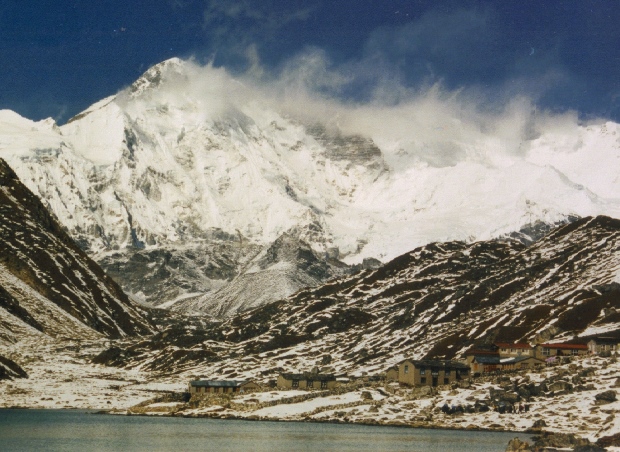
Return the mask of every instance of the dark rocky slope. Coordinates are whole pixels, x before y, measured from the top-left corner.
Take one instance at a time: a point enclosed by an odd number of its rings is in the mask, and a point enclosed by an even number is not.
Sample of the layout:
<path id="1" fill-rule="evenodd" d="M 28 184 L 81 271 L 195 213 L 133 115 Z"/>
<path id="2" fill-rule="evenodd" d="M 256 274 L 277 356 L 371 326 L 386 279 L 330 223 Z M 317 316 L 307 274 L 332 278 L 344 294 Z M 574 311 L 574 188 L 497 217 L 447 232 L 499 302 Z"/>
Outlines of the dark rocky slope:
<path id="1" fill-rule="evenodd" d="M 10 342 L 15 340 L 22 334 L 37 331 L 52 336 L 62 336 L 82 338 L 99 334 L 111 338 L 150 333 L 154 327 L 147 319 L 143 310 L 130 301 L 118 285 L 92 260 L 78 247 L 38 199 L 18 179 L 16 175 L 4 161 L 0 159 L 0 338 Z"/>

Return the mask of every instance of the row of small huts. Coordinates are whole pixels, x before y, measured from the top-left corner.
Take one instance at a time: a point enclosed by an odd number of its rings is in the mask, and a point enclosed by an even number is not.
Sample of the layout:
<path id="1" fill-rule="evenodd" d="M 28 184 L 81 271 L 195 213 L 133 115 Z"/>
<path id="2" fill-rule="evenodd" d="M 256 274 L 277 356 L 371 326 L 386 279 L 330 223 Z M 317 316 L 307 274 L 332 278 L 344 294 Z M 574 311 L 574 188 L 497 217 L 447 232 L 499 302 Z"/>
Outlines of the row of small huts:
<path id="1" fill-rule="evenodd" d="M 303 373 L 281 373 L 277 379 L 276 386 L 281 389 L 328 390 L 335 388 L 337 381 L 335 375 L 331 374 L 324 374 L 316 372 L 307 372 Z M 262 389 L 259 385 L 251 381 L 234 381 L 212 380 L 191 380 L 189 384 L 188 390 L 190 394 L 211 393 L 242 393 L 256 391 Z"/>
<path id="2" fill-rule="evenodd" d="M 614 353 L 620 350 L 620 339 L 601 337 L 590 340 L 588 343 L 546 343 L 533 346 L 526 343 L 515 343 L 501 342 L 475 347 L 466 352 L 464 361 L 446 360 L 420 360 L 406 359 L 399 364 L 388 368 L 385 379 L 412 386 L 435 386 L 452 384 L 470 376 L 494 372 L 536 368 L 551 364 L 563 357 L 596 354 Z M 327 390 L 332 389 L 337 385 L 337 378 L 332 374 L 323 374 L 316 371 L 301 373 L 281 373 L 276 382 L 277 387 L 283 389 Z M 198 393 L 240 393 L 256 391 L 262 387 L 251 381 L 194 380 L 189 382 L 189 392 L 193 394 Z"/>

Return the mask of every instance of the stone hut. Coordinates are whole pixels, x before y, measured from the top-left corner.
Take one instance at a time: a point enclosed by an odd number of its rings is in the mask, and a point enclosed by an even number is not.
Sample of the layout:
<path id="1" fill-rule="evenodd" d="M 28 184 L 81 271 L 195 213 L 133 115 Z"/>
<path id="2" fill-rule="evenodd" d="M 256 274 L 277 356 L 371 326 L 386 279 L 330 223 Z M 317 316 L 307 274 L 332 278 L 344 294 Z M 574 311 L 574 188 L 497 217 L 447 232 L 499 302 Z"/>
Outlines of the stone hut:
<path id="1" fill-rule="evenodd" d="M 457 361 L 447 360 L 415 360 L 407 359 L 399 364 L 398 379 L 399 383 L 411 386 L 435 386 L 449 384 L 460 380 L 469 377 L 470 370 L 468 365 Z"/>
<path id="2" fill-rule="evenodd" d="M 498 347 L 498 351 L 501 358 L 504 358 L 520 356 L 534 356 L 534 348 L 530 344 L 526 343 L 518 343 L 498 342 L 494 344 Z"/>
<path id="3" fill-rule="evenodd" d="M 337 384 L 336 377 L 332 374 L 325 374 L 309 372 L 303 373 L 281 373 L 279 376 L 276 384 L 278 388 L 285 389 L 304 389 L 308 390 L 319 389 L 331 389 L 335 388 Z"/>
<path id="4" fill-rule="evenodd" d="M 589 353 L 598 355 L 603 354 L 613 354 L 620 350 L 620 338 L 610 337 L 596 337 L 587 342 Z"/>
<path id="5" fill-rule="evenodd" d="M 585 355 L 589 352 L 587 344 L 577 343 L 544 343 L 536 346 L 535 358 L 546 360 L 551 357 L 560 356 L 574 356 Z"/>
<path id="6" fill-rule="evenodd" d="M 471 355 L 467 356 L 467 362 L 470 368 L 473 375 L 480 375 L 486 373 L 494 372 L 500 370 L 501 365 L 499 355 L 487 354 L 483 355 Z"/>
<path id="7" fill-rule="evenodd" d="M 259 385 L 251 381 L 219 380 L 194 380 L 189 382 L 188 389 L 190 394 L 211 393 L 240 393 L 256 391 L 262 389 Z"/>
<path id="8" fill-rule="evenodd" d="M 524 369 L 530 369 L 544 367 L 546 363 L 542 360 L 531 356 L 517 356 L 515 357 L 500 359 L 500 365 L 502 371 L 508 371 Z"/>

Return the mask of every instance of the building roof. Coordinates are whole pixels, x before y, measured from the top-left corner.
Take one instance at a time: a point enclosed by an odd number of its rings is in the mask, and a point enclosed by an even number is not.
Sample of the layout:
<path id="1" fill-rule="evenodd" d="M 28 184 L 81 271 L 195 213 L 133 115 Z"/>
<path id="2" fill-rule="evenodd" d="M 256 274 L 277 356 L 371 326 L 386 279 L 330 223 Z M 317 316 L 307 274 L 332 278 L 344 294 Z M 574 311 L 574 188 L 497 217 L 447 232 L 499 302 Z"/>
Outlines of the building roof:
<path id="1" fill-rule="evenodd" d="M 419 368 L 423 367 L 428 368 L 453 369 L 469 369 L 469 366 L 465 364 L 458 361 L 448 360 L 414 360 L 408 359 L 404 361 L 410 361 L 414 366 Z"/>
<path id="2" fill-rule="evenodd" d="M 497 342 L 499 343 L 495 343 L 495 345 L 501 348 L 506 348 L 525 349 L 532 349 L 531 345 L 527 343 L 511 343 Z"/>
<path id="3" fill-rule="evenodd" d="M 190 381 L 190 385 L 194 387 L 239 387 L 247 383 L 250 383 L 250 381 L 220 380 L 194 380 Z"/>
<path id="4" fill-rule="evenodd" d="M 588 348 L 587 344 L 580 344 L 560 343 L 547 343 L 543 344 L 539 344 L 541 348 L 542 347 L 546 348 L 565 349 L 578 349 L 587 350 Z"/>
<path id="5" fill-rule="evenodd" d="M 596 337 L 591 339 L 591 341 L 593 341 L 597 344 L 619 344 L 620 342 L 620 338 L 614 337 Z"/>
<path id="6" fill-rule="evenodd" d="M 304 373 L 282 373 L 280 374 L 284 379 L 289 380 L 303 380 L 324 381 L 332 381 L 337 380 L 333 374 L 323 374 L 306 372 Z"/>
<path id="7" fill-rule="evenodd" d="M 476 355 L 475 354 L 474 359 L 477 363 L 484 364 L 499 364 L 500 362 L 500 357 L 497 355 L 493 356 L 485 355 Z"/>
<path id="8" fill-rule="evenodd" d="M 500 360 L 501 364 L 512 364 L 520 362 L 527 360 L 534 360 L 538 361 L 543 362 L 542 360 L 531 356 L 516 356 L 518 357 L 505 358 Z"/>

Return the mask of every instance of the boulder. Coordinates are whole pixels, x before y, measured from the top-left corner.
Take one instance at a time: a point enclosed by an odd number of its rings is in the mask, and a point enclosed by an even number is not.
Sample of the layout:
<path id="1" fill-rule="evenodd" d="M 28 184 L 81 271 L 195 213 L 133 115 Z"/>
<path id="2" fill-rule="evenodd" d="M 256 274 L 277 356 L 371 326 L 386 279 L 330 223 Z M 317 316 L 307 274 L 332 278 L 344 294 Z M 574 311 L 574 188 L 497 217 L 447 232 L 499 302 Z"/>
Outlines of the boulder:
<path id="1" fill-rule="evenodd" d="M 490 411 L 490 407 L 485 403 L 484 402 L 476 401 L 474 405 L 475 410 L 478 412 L 486 412 Z"/>
<path id="2" fill-rule="evenodd" d="M 527 386 L 527 390 L 528 390 L 531 396 L 535 396 L 536 397 L 541 395 L 543 391 L 542 385 L 533 383 L 532 383 Z"/>
<path id="3" fill-rule="evenodd" d="M 615 390 L 609 390 L 598 394 L 595 396 L 596 402 L 596 404 L 600 405 L 609 403 L 614 402 L 617 400 L 617 395 Z"/>
<path id="4" fill-rule="evenodd" d="M 535 429 L 539 429 L 547 426 L 546 422 L 542 419 L 538 419 L 533 423 L 532 428 Z"/>
<path id="5" fill-rule="evenodd" d="M 518 438 L 513 438 L 515 439 L 510 440 L 506 449 L 504 451 L 508 452 L 531 451 L 531 447 L 529 443 L 528 442 L 522 441 Z"/>
<path id="6" fill-rule="evenodd" d="M 531 394 L 527 387 L 525 386 L 520 386 L 517 390 L 517 392 L 520 398 L 523 399 L 529 399 Z"/>
<path id="7" fill-rule="evenodd" d="M 502 400 L 503 397 L 506 392 L 506 391 L 502 389 L 490 388 L 489 391 L 489 395 L 490 399 L 494 401 L 498 401 Z"/>
<path id="8" fill-rule="evenodd" d="M 501 400 L 511 404 L 513 404 L 519 401 L 520 397 L 518 393 L 512 391 L 510 392 L 506 392 L 503 396 Z"/>
<path id="9" fill-rule="evenodd" d="M 432 395 L 432 388 L 429 386 L 423 386 L 419 387 L 413 388 L 411 395 L 415 398 L 421 398 L 426 397 Z"/>
<path id="10" fill-rule="evenodd" d="M 595 374 L 595 373 L 594 369 L 590 368 L 586 368 L 581 371 L 580 371 L 578 375 L 583 378 L 590 378 L 594 376 Z"/>
<path id="11" fill-rule="evenodd" d="M 548 385 L 548 391 L 552 391 L 555 393 L 562 391 L 571 391 L 572 389 L 572 384 L 566 381 L 562 380 L 558 380 Z"/>

